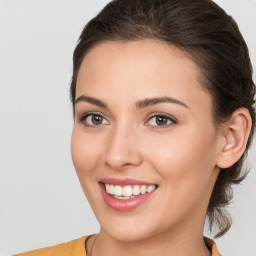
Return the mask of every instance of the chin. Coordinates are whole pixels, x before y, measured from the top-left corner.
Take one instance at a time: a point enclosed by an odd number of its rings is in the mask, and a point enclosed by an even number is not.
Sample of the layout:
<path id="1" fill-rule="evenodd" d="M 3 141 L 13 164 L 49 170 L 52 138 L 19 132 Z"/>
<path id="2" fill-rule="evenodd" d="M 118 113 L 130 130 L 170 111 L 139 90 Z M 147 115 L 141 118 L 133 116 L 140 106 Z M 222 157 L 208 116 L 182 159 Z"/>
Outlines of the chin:
<path id="1" fill-rule="evenodd" d="M 126 229 L 122 227 L 118 227 L 118 228 L 105 229 L 104 230 L 109 236 L 118 241 L 125 242 L 136 242 L 141 241 L 150 237 L 153 234 L 147 230 L 141 230 L 140 227 Z"/>
<path id="2" fill-rule="evenodd" d="M 105 233 L 106 233 L 111 237 L 116 240 L 124 242 L 137 242 L 145 239 L 151 237 L 155 232 L 156 234 L 156 230 L 154 227 L 158 226 L 152 222 L 152 217 L 148 218 L 136 216 L 136 218 L 133 217 L 132 214 L 127 213 L 125 217 L 112 216 L 109 218 L 100 218 L 98 219 L 100 223 L 101 227 L 101 230 Z"/>

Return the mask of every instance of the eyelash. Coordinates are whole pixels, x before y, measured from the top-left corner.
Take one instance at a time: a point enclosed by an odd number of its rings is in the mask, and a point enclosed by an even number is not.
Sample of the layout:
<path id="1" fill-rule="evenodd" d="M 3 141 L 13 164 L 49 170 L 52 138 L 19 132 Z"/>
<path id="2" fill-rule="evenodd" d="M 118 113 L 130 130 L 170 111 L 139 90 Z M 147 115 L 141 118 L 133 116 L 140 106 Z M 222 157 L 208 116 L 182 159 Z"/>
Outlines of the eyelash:
<path id="1" fill-rule="evenodd" d="M 177 123 L 177 120 L 174 118 L 166 114 L 162 113 L 154 113 L 147 119 L 146 123 L 147 123 L 153 118 L 159 117 L 166 118 L 170 123 L 166 125 L 161 126 L 155 125 L 150 126 L 154 129 L 163 129 L 168 127 Z M 102 118 L 105 119 L 101 114 L 93 112 L 89 112 L 91 113 L 87 113 L 83 114 L 79 120 L 79 121 L 83 123 L 86 127 L 97 128 L 100 126 L 104 125 L 105 124 L 93 125 L 89 125 L 84 122 L 87 117 L 92 116 L 97 116 Z"/>
<path id="2" fill-rule="evenodd" d="M 169 120 L 170 122 L 171 123 L 164 125 L 160 126 L 156 125 L 152 125 L 152 128 L 155 129 L 162 129 L 167 128 L 177 123 L 177 120 L 173 117 L 163 113 L 154 113 L 147 119 L 146 123 L 148 123 L 152 118 L 163 117 L 161 118 L 166 118 L 168 122 Z"/>
<path id="3" fill-rule="evenodd" d="M 90 125 L 89 123 L 89 125 L 84 122 L 87 117 L 91 116 L 95 116 L 102 117 L 104 119 L 105 119 L 101 114 L 93 112 L 91 112 L 83 114 L 79 120 L 81 122 L 87 127 L 93 128 L 97 128 L 101 126 L 102 126 L 102 124 L 98 125 Z"/>

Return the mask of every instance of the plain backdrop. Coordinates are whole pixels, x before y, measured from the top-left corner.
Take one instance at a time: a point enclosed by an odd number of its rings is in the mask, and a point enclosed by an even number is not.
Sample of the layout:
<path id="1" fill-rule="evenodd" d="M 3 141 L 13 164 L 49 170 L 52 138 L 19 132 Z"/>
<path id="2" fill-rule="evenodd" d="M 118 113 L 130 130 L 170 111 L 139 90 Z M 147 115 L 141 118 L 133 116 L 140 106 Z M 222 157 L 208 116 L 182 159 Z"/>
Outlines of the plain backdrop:
<path id="1" fill-rule="evenodd" d="M 84 235 L 99 232 L 99 226 L 82 191 L 72 163 L 70 151 L 70 137 L 72 129 L 72 113 L 69 98 L 69 86 L 72 68 L 72 54 L 81 30 L 88 20 L 95 16 L 109 0 L 0 0 L 0 253 L 7 255 L 68 241 Z M 233 226 L 227 235 L 216 241 L 222 254 L 226 256 L 236 256 L 240 255 L 255 256 L 256 204 L 256 152 L 255 143 L 251 151 L 247 162 L 252 170 L 248 177 L 241 186 L 235 187 L 234 200 L 230 206 L 230 210 L 234 218 Z M 256 0 L 219 0 L 216 2 L 235 18 L 248 45 L 254 67 L 256 69 Z"/>

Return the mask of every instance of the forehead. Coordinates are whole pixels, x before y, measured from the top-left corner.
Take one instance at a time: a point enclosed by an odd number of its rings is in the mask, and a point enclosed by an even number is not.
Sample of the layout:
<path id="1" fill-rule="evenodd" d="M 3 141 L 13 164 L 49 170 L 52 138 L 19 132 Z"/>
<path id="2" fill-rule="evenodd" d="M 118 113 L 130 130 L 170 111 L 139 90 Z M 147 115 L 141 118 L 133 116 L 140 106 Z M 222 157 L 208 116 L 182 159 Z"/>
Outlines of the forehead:
<path id="1" fill-rule="evenodd" d="M 206 100 L 209 105 L 209 96 L 202 87 L 199 81 L 200 71 L 196 65 L 184 52 L 161 41 L 148 39 L 146 40 L 123 42 L 104 42 L 97 45 L 90 50 L 85 57 L 82 63 L 78 74 L 77 83 L 77 97 L 84 93 L 96 97 L 104 99 L 112 93 L 111 101 L 115 100 L 113 93 L 118 96 L 117 100 L 127 99 L 128 95 L 132 99 L 136 100 L 140 97 L 165 96 L 173 97 L 184 100 L 193 104 L 193 100 L 203 97 L 202 100 Z"/>
<path id="2" fill-rule="evenodd" d="M 182 68 L 188 68 L 194 71 L 195 74 L 200 74 L 199 70 L 195 63 L 190 60 L 184 52 L 175 47 L 169 45 L 165 42 L 149 39 L 135 41 L 121 42 L 112 41 L 102 42 L 94 46 L 86 55 L 82 63 L 80 70 L 86 71 L 88 68 L 100 71 L 107 71 L 114 70 L 114 68 L 118 67 L 119 71 L 124 71 L 127 73 L 132 70 L 133 72 L 136 70 L 141 73 L 146 70 L 151 71 L 155 68 L 166 70 L 167 69 L 175 71 L 182 64 Z M 104 67 L 104 70 L 100 69 Z"/>

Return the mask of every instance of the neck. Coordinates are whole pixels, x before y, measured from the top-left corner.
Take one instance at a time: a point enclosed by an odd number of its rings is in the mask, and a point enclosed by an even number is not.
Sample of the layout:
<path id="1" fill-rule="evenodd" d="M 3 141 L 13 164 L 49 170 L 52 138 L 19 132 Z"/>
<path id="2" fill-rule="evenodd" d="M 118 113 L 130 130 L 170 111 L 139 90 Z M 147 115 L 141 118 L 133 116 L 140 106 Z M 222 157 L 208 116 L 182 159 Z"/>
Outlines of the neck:
<path id="1" fill-rule="evenodd" d="M 158 234 L 153 237 L 138 241 L 121 241 L 111 237 L 102 228 L 98 236 L 94 246 L 92 256 L 97 256 L 101 255 L 108 256 L 132 256 L 130 255 L 143 256 L 145 255 L 150 256 L 157 256 L 155 255 L 168 256 L 172 255 L 179 256 L 184 256 L 191 255 L 192 251 L 194 255 L 203 256 L 210 256 L 211 254 L 205 244 L 203 236 L 203 231 L 199 233 L 192 229 L 194 232 L 189 231 L 192 227 L 188 227 L 187 233 L 181 232 L 177 232 L 173 231 L 168 233 L 167 232 Z"/>

